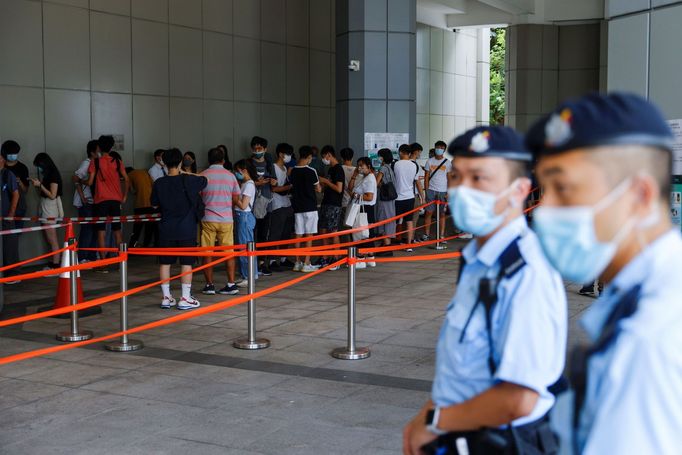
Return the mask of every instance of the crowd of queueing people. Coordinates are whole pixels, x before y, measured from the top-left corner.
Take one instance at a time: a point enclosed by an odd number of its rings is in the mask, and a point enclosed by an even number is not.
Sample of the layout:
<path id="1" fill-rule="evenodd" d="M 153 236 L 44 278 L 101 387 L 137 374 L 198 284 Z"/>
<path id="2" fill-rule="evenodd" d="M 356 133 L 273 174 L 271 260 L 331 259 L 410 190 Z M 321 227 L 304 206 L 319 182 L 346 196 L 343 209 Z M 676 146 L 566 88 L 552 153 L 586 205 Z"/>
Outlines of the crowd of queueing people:
<path id="1" fill-rule="evenodd" d="M 86 156 L 72 176 L 74 187 L 73 205 L 80 217 L 119 217 L 129 196 L 134 196 L 134 215 L 161 214 L 160 221 L 136 220 L 128 243 L 132 247 L 185 248 L 199 245 L 203 247 L 224 247 L 251 242 L 273 242 L 295 238 L 304 239 L 294 247 L 312 247 L 309 237 L 388 220 L 392 221 L 347 237 L 373 244 L 372 239 L 381 235 L 383 244 L 404 243 L 406 252 L 411 252 L 413 243 L 430 239 L 434 205 L 425 207 L 425 224 L 422 235 L 415 236 L 415 226 L 421 211 L 415 209 L 428 202 L 446 200 L 451 161 L 445 157 L 446 143 L 437 141 L 425 165 L 418 162 L 423 149 L 419 143 L 400 145 L 397 159 L 389 148 L 378 150 L 377 158 L 360 157 L 353 164 L 354 150 L 345 147 L 337 153 L 333 146 L 301 146 L 296 152 L 291 144 L 279 143 L 271 154 L 267 139 L 256 136 L 250 141 L 251 157 L 232 163 L 229 159 L 227 146 L 219 145 L 207 151 L 208 168 L 199 173 L 195 154 L 189 150 L 183 154 L 178 148 L 155 150 L 153 165 L 148 169 L 135 169 L 125 166 L 112 136 L 105 135 L 87 143 Z M 39 197 L 37 214 L 44 225 L 57 224 L 64 215 L 62 174 L 48 153 L 39 153 L 33 161 L 37 177 L 31 179 L 28 167 L 18 159 L 22 147 L 15 141 L 9 140 L 2 144 L 0 163 L 2 183 L 2 217 L 24 217 L 27 213 L 26 192 L 34 185 Z M 83 263 L 106 257 L 108 253 L 91 251 L 119 245 L 123 240 L 121 222 L 79 224 L 79 261 Z M 233 295 L 248 284 L 248 266 L 246 257 L 226 261 L 227 284 L 216 288 L 211 267 L 204 270 L 205 284 L 201 293 Z M 333 262 L 335 258 L 323 258 L 313 263 L 310 256 L 298 256 L 292 261 L 285 257 L 259 257 L 258 275 L 266 276 L 284 270 L 308 273 Z M 192 274 L 182 276 L 182 298 L 177 302 L 170 293 L 170 284 L 162 285 L 163 297 L 160 308 L 191 309 L 201 305 L 191 292 Z M 189 272 L 196 261 L 196 257 L 160 255 L 160 278 L 170 278 L 170 266 L 179 262 L 183 272 Z M 4 265 L 18 262 L 18 233 L 3 238 Z M 55 229 L 45 229 L 43 233 L 50 250 L 57 251 L 60 247 Z M 60 254 L 54 254 L 45 269 L 60 268 Z M 374 256 L 368 256 L 367 261 L 356 264 L 359 268 L 376 267 Z M 330 245 L 341 243 L 341 235 L 322 239 L 321 244 Z M 23 227 L 23 222 L 4 220 L 3 229 Z M 367 214 L 351 221 L 349 212 Z M 95 272 L 108 273 L 109 268 L 94 267 Z M 441 233 L 445 227 L 445 217 L 441 217 Z M 391 256 L 392 251 L 377 254 Z M 5 275 L 19 272 L 11 270 Z"/>

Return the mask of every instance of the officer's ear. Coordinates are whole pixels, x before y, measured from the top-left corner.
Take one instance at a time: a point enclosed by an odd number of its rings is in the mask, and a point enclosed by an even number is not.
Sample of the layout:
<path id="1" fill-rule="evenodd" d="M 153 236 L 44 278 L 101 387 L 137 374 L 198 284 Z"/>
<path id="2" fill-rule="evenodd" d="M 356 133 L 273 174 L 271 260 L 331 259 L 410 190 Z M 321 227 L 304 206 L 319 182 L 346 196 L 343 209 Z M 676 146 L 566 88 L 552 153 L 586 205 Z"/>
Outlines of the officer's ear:
<path id="1" fill-rule="evenodd" d="M 661 190 L 656 179 L 646 172 L 640 172 L 632 178 L 632 185 L 634 192 L 635 201 L 636 205 L 634 210 L 641 216 L 645 216 L 651 213 L 652 209 L 658 205 L 661 199 Z"/>

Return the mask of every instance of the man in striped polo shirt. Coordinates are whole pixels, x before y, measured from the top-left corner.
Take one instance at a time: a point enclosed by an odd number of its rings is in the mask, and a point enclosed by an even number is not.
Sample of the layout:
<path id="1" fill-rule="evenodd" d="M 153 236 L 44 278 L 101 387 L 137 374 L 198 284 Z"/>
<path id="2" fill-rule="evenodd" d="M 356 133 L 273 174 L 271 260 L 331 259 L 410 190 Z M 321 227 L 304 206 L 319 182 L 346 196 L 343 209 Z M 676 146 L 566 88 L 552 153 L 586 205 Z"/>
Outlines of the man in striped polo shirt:
<path id="1" fill-rule="evenodd" d="M 225 154 L 221 148 L 212 148 L 208 153 L 209 168 L 200 174 L 208 179 L 208 186 L 200 193 L 205 205 L 205 214 L 201 223 L 201 247 L 216 246 L 232 246 L 234 242 L 233 227 L 233 199 L 240 197 L 240 189 L 236 177 L 229 171 L 224 168 Z M 228 282 L 226 286 L 217 291 L 219 294 L 228 295 L 238 294 L 239 290 L 235 278 L 235 259 L 229 259 L 226 264 Z M 213 267 L 204 269 L 206 284 L 201 293 L 213 296 L 216 292 L 213 282 Z M 214 259 L 205 257 L 204 264 Z"/>

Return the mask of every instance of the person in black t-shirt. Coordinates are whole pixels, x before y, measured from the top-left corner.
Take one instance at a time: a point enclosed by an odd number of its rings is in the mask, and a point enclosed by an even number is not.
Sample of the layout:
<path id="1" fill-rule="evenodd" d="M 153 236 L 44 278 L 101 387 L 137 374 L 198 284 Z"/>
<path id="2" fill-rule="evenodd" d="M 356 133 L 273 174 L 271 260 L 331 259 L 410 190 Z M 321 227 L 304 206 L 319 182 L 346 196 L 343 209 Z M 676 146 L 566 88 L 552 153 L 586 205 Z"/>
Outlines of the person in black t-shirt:
<path id="1" fill-rule="evenodd" d="M 302 146 L 299 150 L 299 158 L 297 166 L 291 171 L 290 180 L 292 187 L 292 206 L 294 210 L 295 222 L 295 230 L 296 238 L 313 235 L 317 233 L 318 218 L 316 192 L 322 192 L 317 172 L 309 166 L 312 159 L 312 149 L 308 146 Z M 299 255 L 296 260 L 294 271 L 310 273 L 317 269 L 310 264 L 310 255 L 302 259 Z M 305 242 L 306 249 L 312 247 L 312 239 Z M 300 248 L 300 243 L 296 243 L 296 247 Z"/>
<path id="2" fill-rule="evenodd" d="M 320 229 L 322 234 L 330 232 L 337 232 L 339 228 L 341 216 L 343 195 L 345 184 L 345 174 L 342 166 L 337 159 L 334 149 L 330 144 L 322 148 L 321 155 L 322 161 L 325 166 L 329 166 L 328 177 L 321 177 L 320 181 L 324 194 L 320 209 Z M 337 237 L 323 239 L 323 244 L 327 245 L 331 243 L 338 244 L 341 240 Z M 321 261 L 324 266 L 326 262 L 323 258 Z"/>
<path id="3" fill-rule="evenodd" d="M 197 208 L 200 200 L 200 193 L 207 185 L 208 181 L 206 177 L 181 172 L 182 153 L 176 148 L 164 151 L 163 160 L 168 169 L 168 175 L 157 179 L 153 184 L 151 199 L 152 206 L 160 208 L 161 220 L 159 224 L 159 243 L 161 248 L 181 248 L 196 247 L 198 218 Z M 182 299 L 177 303 L 177 309 L 182 310 L 196 308 L 201 305 L 191 294 L 192 273 L 181 277 L 182 289 Z M 179 258 L 174 256 L 159 256 L 160 280 L 170 279 L 170 268 Z M 163 294 L 161 309 L 167 309 L 176 306 L 176 302 L 170 292 L 170 285 L 167 281 L 161 287 Z M 182 273 L 189 272 L 192 268 L 195 258 L 191 256 L 179 256 Z"/>
<path id="4" fill-rule="evenodd" d="M 64 213 L 61 198 L 63 191 L 63 186 L 60 172 L 51 158 L 47 153 L 41 152 L 34 159 L 33 164 L 36 168 L 40 179 L 36 178 L 31 179 L 40 199 L 38 214 L 41 218 L 47 218 L 50 220 L 42 220 L 41 225 L 50 225 L 58 223 L 57 219 L 63 217 Z M 55 229 L 47 229 L 42 232 L 52 252 L 57 251 L 60 247 Z M 52 262 L 45 269 L 50 268 L 55 269 L 60 267 L 60 254 L 57 254 L 52 257 Z"/>
<path id="5" fill-rule="evenodd" d="M 16 178 L 19 189 L 19 200 L 16 211 L 16 217 L 24 217 L 27 211 L 26 194 L 30 186 L 29 175 L 29 171 L 26 165 L 19 161 L 19 155 L 21 148 L 17 142 L 12 140 L 6 140 L 1 147 L 1 155 L 6 159 L 5 168 L 12 172 Z M 22 228 L 24 225 L 23 221 L 18 221 L 14 223 L 14 228 Z"/>

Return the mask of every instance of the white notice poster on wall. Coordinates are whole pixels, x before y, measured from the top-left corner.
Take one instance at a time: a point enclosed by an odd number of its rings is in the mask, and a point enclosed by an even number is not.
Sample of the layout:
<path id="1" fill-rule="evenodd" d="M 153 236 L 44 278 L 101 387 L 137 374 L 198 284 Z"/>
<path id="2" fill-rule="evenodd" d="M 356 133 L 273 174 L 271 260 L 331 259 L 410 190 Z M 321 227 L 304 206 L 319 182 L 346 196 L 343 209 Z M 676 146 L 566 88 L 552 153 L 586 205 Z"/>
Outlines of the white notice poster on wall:
<path id="1" fill-rule="evenodd" d="M 668 122 L 674 136 L 673 153 L 673 162 L 672 175 L 682 175 L 682 119 L 676 119 L 674 120 L 669 120 Z"/>
<path id="2" fill-rule="evenodd" d="M 380 160 L 377 153 L 380 149 L 387 148 L 393 152 L 394 158 L 398 159 L 398 149 L 401 144 L 409 144 L 409 133 L 369 133 L 365 132 L 364 148 L 365 154 L 372 160 L 373 166 L 378 167 L 380 164 Z"/>

